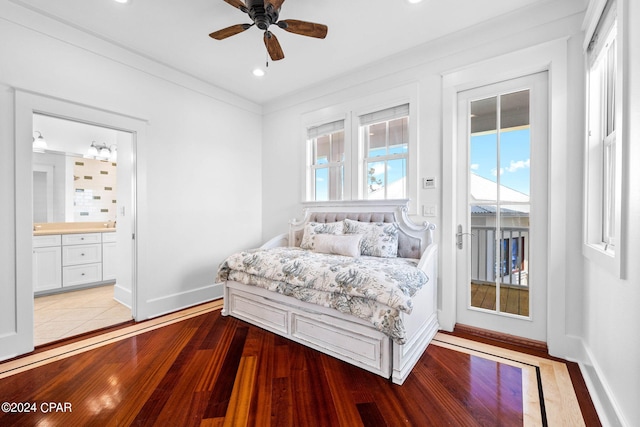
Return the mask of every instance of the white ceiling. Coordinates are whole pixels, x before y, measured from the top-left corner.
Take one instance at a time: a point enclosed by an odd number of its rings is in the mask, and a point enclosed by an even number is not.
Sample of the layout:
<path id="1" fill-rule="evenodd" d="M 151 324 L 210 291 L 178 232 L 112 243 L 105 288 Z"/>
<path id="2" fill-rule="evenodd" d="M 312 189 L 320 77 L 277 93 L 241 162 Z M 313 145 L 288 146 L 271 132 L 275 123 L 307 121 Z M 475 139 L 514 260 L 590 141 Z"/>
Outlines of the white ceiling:
<path id="1" fill-rule="evenodd" d="M 321 40 L 292 34 L 273 27 L 286 56 L 284 60 L 269 63 L 267 74 L 261 78 L 253 77 L 252 70 L 258 66 L 264 66 L 267 58 L 261 31 L 256 27 L 221 41 L 210 39 L 209 33 L 235 24 L 252 22 L 247 15 L 221 0 L 133 0 L 127 6 L 110 0 L 13 0 L 13 2 L 68 24 L 260 104 L 264 104 L 283 95 L 354 70 L 400 52 L 490 19 L 545 0 L 425 0 L 421 3 L 411 4 L 406 0 L 286 0 L 282 7 L 279 19 L 296 19 L 326 24 L 329 28 L 327 39 Z"/>

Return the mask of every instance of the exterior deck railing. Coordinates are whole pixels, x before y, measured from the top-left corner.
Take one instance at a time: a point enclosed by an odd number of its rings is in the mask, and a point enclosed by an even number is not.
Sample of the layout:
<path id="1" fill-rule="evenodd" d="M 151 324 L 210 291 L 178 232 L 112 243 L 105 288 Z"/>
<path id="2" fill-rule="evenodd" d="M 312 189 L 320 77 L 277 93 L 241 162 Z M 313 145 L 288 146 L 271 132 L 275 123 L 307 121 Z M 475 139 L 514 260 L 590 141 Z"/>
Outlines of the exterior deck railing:
<path id="1" fill-rule="evenodd" d="M 500 285 L 519 287 L 528 287 L 529 243 L 529 227 L 506 227 L 501 229 L 499 245 L 500 253 L 497 257 L 496 237 L 497 231 L 495 227 L 485 226 L 471 226 L 472 237 L 471 242 L 471 278 L 473 283 L 496 283 L 498 276 Z"/>

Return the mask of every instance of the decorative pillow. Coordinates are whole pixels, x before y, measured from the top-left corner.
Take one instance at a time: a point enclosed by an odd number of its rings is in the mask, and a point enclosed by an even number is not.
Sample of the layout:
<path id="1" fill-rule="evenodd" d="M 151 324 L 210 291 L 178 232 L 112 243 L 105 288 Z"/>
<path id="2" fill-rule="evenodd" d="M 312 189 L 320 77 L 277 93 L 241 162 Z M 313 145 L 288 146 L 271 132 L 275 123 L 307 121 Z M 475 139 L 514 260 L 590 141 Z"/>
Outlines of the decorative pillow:
<path id="1" fill-rule="evenodd" d="M 356 257 L 360 256 L 360 242 L 363 236 L 356 234 L 345 235 L 325 234 L 317 234 L 315 237 L 315 247 L 313 251 L 323 253 L 341 255 L 351 257 Z"/>
<path id="2" fill-rule="evenodd" d="M 381 223 L 361 222 L 348 219 L 344 219 L 345 224 L 344 229 L 345 234 L 361 234 L 360 249 L 362 255 L 382 257 L 397 257 L 398 247 L 398 229 L 396 223 Z"/>
<path id="3" fill-rule="evenodd" d="M 313 250 L 315 245 L 315 237 L 319 234 L 343 234 L 344 224 L 341 220 L 340 222 L 326 223 L 309 222 L 305 226 L 302 240 L 300 246 L 303 249 L 309 249 Z"/>

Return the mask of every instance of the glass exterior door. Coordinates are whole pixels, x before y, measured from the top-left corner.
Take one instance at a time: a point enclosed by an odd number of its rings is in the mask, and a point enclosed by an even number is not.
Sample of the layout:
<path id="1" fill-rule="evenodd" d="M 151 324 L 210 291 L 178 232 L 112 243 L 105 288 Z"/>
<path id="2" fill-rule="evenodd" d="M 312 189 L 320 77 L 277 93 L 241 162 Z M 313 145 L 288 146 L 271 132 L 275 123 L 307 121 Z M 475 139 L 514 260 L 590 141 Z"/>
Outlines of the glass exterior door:
<path id="1" fill-rule="evenodd" d="M 529 100 L 531 90 L 525 89 L 470 101 L 468 119 L 470 124 L 468 173 L 469 177 L 468 212 L 471 221 L 471 234 L 475 237 L 471 245 L 471 260 L 472 264 L 469 294 L 471 307 L 529 317 L 528 265 L 529 239 L 531 137 Z"/>
<path id="2" fill-rule="evenodd" d="M 541 340 L 545 339 L 546 296 L 544 244 L 546 246 L 546 127 L 546 72 L 459 93 L 459 137 L 458 152 L 462 154 L 458 163 L 458 233 L 457 238 L 458 256 L 457 313 L 458 323 Z"/>

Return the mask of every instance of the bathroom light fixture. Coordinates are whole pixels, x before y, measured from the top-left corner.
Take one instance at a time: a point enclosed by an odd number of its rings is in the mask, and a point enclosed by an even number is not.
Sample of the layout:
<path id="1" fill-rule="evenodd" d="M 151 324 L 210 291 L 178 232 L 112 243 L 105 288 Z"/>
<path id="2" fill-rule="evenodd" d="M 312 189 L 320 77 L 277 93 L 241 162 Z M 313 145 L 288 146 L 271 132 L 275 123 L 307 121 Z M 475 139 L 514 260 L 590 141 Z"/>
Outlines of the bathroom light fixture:
<path id="1" fill-rule="evenodd" d="M 105 144 L 97 144 L 93 141 L 87 152 L 87 157 L 101 158 L 107 160 L 113 161 L 115 162 L 117 158 L 117 147 L 113 144 L 110 148 Z"/>
<path id="2" fill-rule="evenodd" d="M 97 147 L 95 141 L 93 141 L 87 152 L 87 155 L 90 156 L 94 157 L 99 155 L 99 152 Z"/>
<path id="3" fill-rule="evenodd" d="M 33 151 L 38 152 L 44 152 L 48 147 L 47 143 L 40 131 L 34 131 L 34 134 L 38 133 L 38 137 L 33 137 L 32 147 Z"/>

